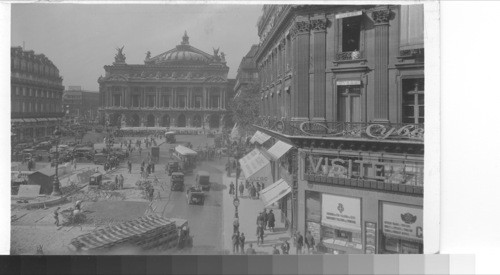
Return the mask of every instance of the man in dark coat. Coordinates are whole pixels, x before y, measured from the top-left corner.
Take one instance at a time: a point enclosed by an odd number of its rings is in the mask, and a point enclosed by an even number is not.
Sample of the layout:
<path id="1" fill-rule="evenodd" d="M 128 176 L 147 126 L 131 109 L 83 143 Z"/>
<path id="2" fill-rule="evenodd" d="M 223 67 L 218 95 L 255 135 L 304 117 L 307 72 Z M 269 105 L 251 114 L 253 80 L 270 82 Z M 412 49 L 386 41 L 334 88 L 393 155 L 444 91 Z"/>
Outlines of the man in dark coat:
<path id="1" fill-rule="evenodd" d="M 264 231 L 263 226 L 258 226 L 257 229 L 257 243 L 259 244 L 263 244 L 264 235 Z"/>
<path id="2" fill-rule="evenodd" d="M 245 251 L 245 236 L 243 232 L 241 232 L 239 238 L 240 252 L 243 254 Z"/>
<path id="3" fill-rule="evenodd" d="M 312 232 L 308 231 L 307 232 L 305 236 L 305 243 L 307 247 L 307 252 L 310 253 L 314 248 L 315 242 L 314 238 L 311 233 Z"/>
<path id="4" fill-rule="evenodd" d="M 259 193 L 262 189 L 261 190 L 261 185 L 258 181 L 256 184 L 256 195 L 258 200 L 260 196 L 260 193 Z"/>
<path id="5" fill-rule="evenodd" d="M 237 232 L 235 232 L 232 237 L 233 249 L 233 254 L 238 253 L 239 249 L 239 233 Z"/>
<path id="6" fill-rule="evenodd" d="M 233 195 L 235 190 L 234 191 L 235 187 L 235 186 L 233 182 L 231 182 L 229 188 L 229 194 L 232 195 Z"/>
<path id="7" fill-rule="evenodd" d="M 302 249 L 304 242 L 303 237 L 299 231 L 297 231 L 295 238 L 296 254 L 302 254 Z"/>
<path id="8" fill-rule="evenodd" d="M 250 192 L 252 199 L 255 199 L 256 193 L 256 189 L 254 185 L 251 185 L 250 188 Z"/>
<path id="9" fill-rule="evenodd" d="M 240 196 L 243 196 L 244 188 L 244 186 L 242 182 L 238 187 L 240 192 Z"/>
<path id="10" fill-rule="evenodd" d="M 290 245 L 286 239 L 282 244 L 281 246 L 282 254 L 287 255 L 289 254 L 290 246 Z"/>
<path id="11" fill-rule="evenodd" d="M 262 213 L 264 221 L 263 226 L 263 230 L 266 230 L 267 229 L 268 215 L 267 211 L 265 208 L 264 211 Z"/>
<path id="12" fill-rule="evenodd" d="M 270 231 L 274 232 L 275 222 L 275 218 L 274 214 L 272 210 L 270 210 L 270 211 L 267 215 L 267 225 L 270 230 Z"/>

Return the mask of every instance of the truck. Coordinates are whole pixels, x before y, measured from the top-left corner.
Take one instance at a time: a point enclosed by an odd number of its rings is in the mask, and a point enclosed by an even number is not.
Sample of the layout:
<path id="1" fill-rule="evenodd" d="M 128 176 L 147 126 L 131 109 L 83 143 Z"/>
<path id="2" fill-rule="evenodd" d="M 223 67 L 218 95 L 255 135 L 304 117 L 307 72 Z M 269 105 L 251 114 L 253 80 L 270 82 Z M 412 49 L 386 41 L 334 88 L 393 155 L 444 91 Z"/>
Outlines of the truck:
<path id="1" fill-rule="evenodd" d="M 198 171 L 196 177 L 196 184 L 204 191 L 209 191 L 210 189 L 210 175 L 208 172 L 204 171 Z"/>
<path id="2" fill-rule="evenodd" d="M 154 251 L 163 252 L 168 251 L 174 254 L 180 250 L 189 249 L 193 246 L 193 238 L 190 234 L 187 220 L 174 218 L 166 218 L 155 214 L 151 214 L 132 220 L 94 230 L 89 233 L 84 234 L 72 239 L 67 247 L 73 254 L 88 255 L 99 255 L 112 253 L 116 252 L 120 249 L 136 249 L 140 251 Z"/>
<path id="3" fill-rule="evenodd" d="M 174 191 L 184 191 L 184 174 L 181 172 L 173 172 L 171 175 L 171 190 Z"/>

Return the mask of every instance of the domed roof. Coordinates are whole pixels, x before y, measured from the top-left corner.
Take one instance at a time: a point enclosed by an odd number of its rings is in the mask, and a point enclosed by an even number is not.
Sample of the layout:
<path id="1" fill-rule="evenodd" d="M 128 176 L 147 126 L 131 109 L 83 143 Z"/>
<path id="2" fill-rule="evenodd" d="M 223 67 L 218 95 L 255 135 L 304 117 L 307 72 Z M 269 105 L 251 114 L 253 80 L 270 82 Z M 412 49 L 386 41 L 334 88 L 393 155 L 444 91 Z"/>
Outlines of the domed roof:
<path id="1" fill-rule="evenodd" d="M 189 38 L 185 32 L 182 43 L 176 46 L 175 48 L 151 58 L 146 60 L 146 64 L 152 64 L 175 63 L 208 63 L 213 61 L 213 56 L 209 55 L 210 54 L 204 52 L 189 45 Z"/>

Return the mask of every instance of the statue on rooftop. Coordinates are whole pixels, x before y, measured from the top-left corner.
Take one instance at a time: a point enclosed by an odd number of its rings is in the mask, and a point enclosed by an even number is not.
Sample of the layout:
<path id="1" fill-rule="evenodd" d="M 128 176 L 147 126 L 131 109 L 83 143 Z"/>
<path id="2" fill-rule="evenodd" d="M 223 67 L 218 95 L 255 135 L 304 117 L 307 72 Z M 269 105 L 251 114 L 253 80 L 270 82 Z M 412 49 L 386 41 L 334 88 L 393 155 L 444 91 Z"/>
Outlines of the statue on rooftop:
<path id="1" fill-rule="evenodd" d="M 123 50 L 124 46 L 120 47 L 122 48 L 116 48 L 117 52 L 118 51 L 116 55 L 115 56 L 115 63 L 125 63 L 126 58 L 124 54 L 123 55 Z"/>

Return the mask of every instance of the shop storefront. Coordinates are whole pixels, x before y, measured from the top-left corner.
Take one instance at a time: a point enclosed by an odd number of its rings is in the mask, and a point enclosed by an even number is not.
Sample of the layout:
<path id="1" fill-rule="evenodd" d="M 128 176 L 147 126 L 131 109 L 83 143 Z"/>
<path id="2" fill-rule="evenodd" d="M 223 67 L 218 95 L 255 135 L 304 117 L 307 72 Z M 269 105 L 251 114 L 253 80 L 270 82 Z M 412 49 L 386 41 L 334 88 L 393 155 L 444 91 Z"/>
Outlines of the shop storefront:
<path id="1" fill-rule="evenodd" d="M 285 225 L 288 230 L 292 235 L 297 226 L 296 210 L 297 194 L 297 149 L 294 148 L 289 144 L 279 140 L 267 151 L 272 156 L 274 164 L 276 178 L 282 178 L 288 183 L 291 188 L 291 191 L 281 198 L 278 202 L 279 209 L 281 210 L 281 220 Z"/>
<path id="2" fill-rule="evenodd" d="M 318 251 L 331 254 L 363 254 L 361 219 L 361 199 L 352 197 L 340 196 L 322 193 L 306 191 L 306 231 L 310 231 L 315 240 L 318 245 Z"/>
<path id="3" fill-rule="evenodd" d="M 422 207 L 403 204 L 399 204 L 387 202 L 381 202 L 382 216 L 380 221 L 382 226 L 381 243 L 381 253 L 412 254 L 419 254 L 423 253 L 423 211 Z"/>
<path id="4" fill-rule="evenodd" d="M 304 234 L 309 230 L 318 244 L 317 251 L 330 254 L 356 254 L 423 253 L 422 221 L 423 217 L 423 162 L 418 156 L 378 154 L 359 152 L 340 151 L 328 153 L 299 150 L 300 159 L 298 189 L 298 230 Z"/>

